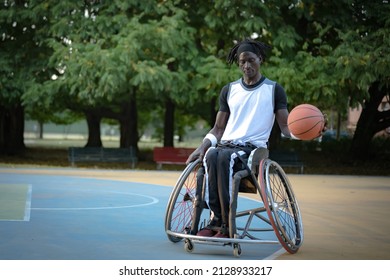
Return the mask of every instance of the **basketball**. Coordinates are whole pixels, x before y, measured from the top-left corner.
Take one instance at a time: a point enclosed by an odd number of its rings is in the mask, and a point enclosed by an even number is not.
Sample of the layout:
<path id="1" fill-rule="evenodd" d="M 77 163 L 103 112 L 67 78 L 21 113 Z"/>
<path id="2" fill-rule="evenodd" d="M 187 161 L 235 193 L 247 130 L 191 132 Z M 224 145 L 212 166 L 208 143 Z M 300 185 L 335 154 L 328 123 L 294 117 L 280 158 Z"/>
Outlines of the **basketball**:
<path id="1" fill-rule="evenodd" d="M 311 140 L 316 138 L 320 136 L 324 128 L 325 122 L 324 116 L 320 110 L 316 107 L 310 104 L 302 104 L 297 106 L 289 113 L 288 120 L 288 127 L 290 131 L 293 135 L 301 140 Z"/>

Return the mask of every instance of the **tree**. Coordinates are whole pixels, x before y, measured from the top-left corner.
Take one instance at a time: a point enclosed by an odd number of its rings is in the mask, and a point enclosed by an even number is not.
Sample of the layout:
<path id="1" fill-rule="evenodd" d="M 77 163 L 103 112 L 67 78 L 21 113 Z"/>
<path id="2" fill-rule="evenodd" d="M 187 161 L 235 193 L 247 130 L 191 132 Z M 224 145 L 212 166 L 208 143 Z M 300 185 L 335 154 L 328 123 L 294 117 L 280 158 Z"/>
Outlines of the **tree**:
<path id="1" fill-rule="evenodd" d="M 138 138 L 138 115 L 137 102 L 141 99 L 151 99 L 157 101 L 158 107 L 170 103 L 172 110 L 176 102 L 185 102 L 192 93 L 188 81 L 188 74 L 193 71 L 188 60 L 194 56 L 193 40 L 191 38 L 192 29 L 187 26 L 184 12 L 176 8 L 168 2 L 156 5 L 143 1 L 134 1 L 130 3 L 117 2 L 108 4 L 102 2 L 68 3 L 57 3 L 53 1 L 48 9 L 46 2 L 35 8 L 43 13 L 52 15 L 49 44 L 55 51 L 50 61 L 52 66 L 57 69 L 57 79 L 44 82 L 40 90 L 32 89 L 26 98 L 30 100 L 42 99 L 47 104 L 61 103 L 65 108 L 85 114 L 89 127 L 89 136 L 87 146 L 101 146 L 99 123 L 102 118 L 114 118 L 120 122 L 121 130 L 120 147 L 137 146 Z M 173 119 L 166 123 L 171 129 L 165 130 L 173 141 Z M 174 115 L 167 109 L 167 116 Z"/>
<path id="2" fill-rule="evenodd" d="M 154 99 L 165 107 L 164 146 L 173 146 L 174 126 L 174 121 L 173 117 L 176 104 L 188 102 L 193 98 L 193 90 L 190 85 L 190 73 L 194 72 L 191 60 L 196 54 L 196 50 L 193 43 L 192 37 L 193 29 L 187 26 L 185 19 L 186 15 L 183 11 L 173 7 L 169 7 L 172 11 L 172 16 L 163 16 L 157 20 L 154 19 L 143 22 L 141 18 L 135 18 L 131 20 L 125 30 L 132 30 L 132 33 L 124 32 L 121 36 L 119 46 L 121 47 L 127 45 L 131 42 L 135 47 L 131 48 L 138 59 L 133 60 L 129 60 L 129 83 L 145 95 L 154 97 Z M 177 38 L 172 41 L 171 38 Z"/>
<path id="3" fill-rule="evenodd" d="M 357 157 L 366 158 L 369 154 L 369 144 L 376 133 L 390 126 L 388 112 L 382 112 L 378 110 L 380 102 L 389 95 L 389 57 L 388 53 L 390 33 L 388 16 L 389 12 L 389 1 L 346 1 L 321 2 L 313 1 L 299 1 L 294 5 L 280 6 L 282 27 L 276 30 L 276 34 L 285 34 L 272 39 L 274 47 L 271 62 L 271 66 L 266 73 L 276 77 L 285 86 L 293 105 L 305 102 L 314 104 L 324 109 L 330 109 L 338 111 L 339 115 L 344 114 L 349 107 L 359 103 L 364 104 L 362 113 L 355 132 L 349 154 L 351 158 Z"/>
<path id="4" fill-rule="evenodd" d="M 0 5 L 0 32 L 3 36 L 0 40 L 0 62 L 2 66 L 0 70 L 0 153 L 8 153 L 12 154 L 25 149 L 23 134 L 24 132 L 24 117 L 26 108 L 30 105 L 23 103 L 23 95 L 29 88 L 37 82 L 41 82 L 50 70 L 46 63 L 52 52 L 52 50 L 43 44 L 39 34 L 41 29 L 44 29 L 47 23 L 45 18 L 36 18 L 31 11 L 31 7 L 27 1 L 3 1 Z"/>
<path id="5" fill-rule="evenodd" d="M 390 57 L 388 51 L 390 48 L 390 21 L 388 17 L 390 10 L 390 4 L 386 1 L 356 1 L 354 4 L 354 10 L 355 28 L 341 35 L 343 42 L 337 47 L 336 54 L 339 57 L 337 61 L 336 67 L 343 70 L 343 74 L 341 80 L 351 93 L 351 106 L 356 106 L 356 104 L 362 104 L 362 112 L 357 124 L 350 150 L 350 157 L 354 158 L 365 159 L 374 153 L 369 147 L 372 139 L 376 133 L 390 127 L 390 111 L 383 111 L 378 109 L 380 104 L 384 99 L 389 103 L 390 67 Z"/>
<path id="6" fill-rule="evenodd" d="M 88 146 L 101 146 L 100 121 L 107 118 L 120 122 L 121 147 L 136 146 L 149 115 L 165 112 L 164 145 L 173 145 L 173 135 L 184 126 L 173 118 L 179 112 L 198 116 L 213 124 L 220 90 L 227 82 L 241 77 L 236 67 L 229 67 L 224 60 L 233 42 L 252 35 L 273 46 L 263 70 L 263 74 L 285 86 L 291 107 L 302 102 L 313 103 L 321 108 L 335 110 L 342 114 L 348 106 L 360 103 L 365 105 L 357 128 L 351 149 L 353 153 L 368 145 L 376 131 L 388 126 L 388 113 L 377 111 L 378 100 L 388 95 L 389 56 L 386 51 L 389 47 L 389 1 L 356 1 L 350 0 L 317 2 L 313 0 L 297 1 L 258 1 L 242 0 L 188 1 L 184 0 L 172 1 L 63 1 L 21 0 L 3 2 L 0 13 L 2 35 L 0 52 L 2 65 L 0 80 L 0 147 L 4 152 L 13 144 L 15 150 L 23 147 L 23 118 L 25 113 L 41 121 L 49 119 L 67 121 L 70 110 L 72 117 L 86 117 L 89 127 Z"/>

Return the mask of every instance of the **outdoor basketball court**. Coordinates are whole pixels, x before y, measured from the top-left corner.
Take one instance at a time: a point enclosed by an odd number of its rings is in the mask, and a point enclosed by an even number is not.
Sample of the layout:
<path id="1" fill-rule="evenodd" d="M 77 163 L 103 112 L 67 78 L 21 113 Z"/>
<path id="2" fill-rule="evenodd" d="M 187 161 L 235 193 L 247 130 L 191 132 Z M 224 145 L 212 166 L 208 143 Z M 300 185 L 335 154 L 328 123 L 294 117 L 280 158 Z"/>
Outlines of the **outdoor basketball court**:
<path id="1" fill-rule="evenodd" d="M 5 260 L 167 260 L 235 260 L 231 247 L 197 245 L 193 253 L 186 253 L 183 242 L 173 243 L 167 239 L 164 229 L 165 210 L 172 189 L 181 172 L 145 171 L 123 170 L 119 171 L 84 169 L 52 168 L 0 168 L 0 259 Z M 298 175 L 288 174 L 301 208 L 305 235 L 304 243 L 297 254 L 291 255 L 285 252 L 280 245 L 250 245 L 242 244 L 241 260 L 286 259 L 315 260 L 333 259 L 361 260 L 390 259 L 390 221 L 387 216 L 390 211 L 390 177 L 371 177 Z"/>

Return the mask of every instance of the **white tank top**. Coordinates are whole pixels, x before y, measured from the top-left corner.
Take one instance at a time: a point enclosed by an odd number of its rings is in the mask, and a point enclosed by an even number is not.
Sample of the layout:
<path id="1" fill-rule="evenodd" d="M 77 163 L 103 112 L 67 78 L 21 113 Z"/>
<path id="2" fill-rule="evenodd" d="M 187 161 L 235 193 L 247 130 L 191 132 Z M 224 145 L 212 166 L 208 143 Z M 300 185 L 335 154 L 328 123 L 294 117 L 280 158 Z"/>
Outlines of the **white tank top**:
<path id="1" fill-rule="evenodd" d="M 230 115 L 223 135 L 221 139 L 222 143 L 230 141 L 235 144 L 243 145 L 248 142 L 259 147 L 267 147 L 267 143 L 272 129 L 275 118 L 274 111 L 274 98 L 275 82 L 268 79 L 266 79 L 258 86 L 254 88 L 247 88 L 242 82 L 242 78 L 236 81 L 231 83 L 227 96 L 227 100 L 230 111 Z"/>

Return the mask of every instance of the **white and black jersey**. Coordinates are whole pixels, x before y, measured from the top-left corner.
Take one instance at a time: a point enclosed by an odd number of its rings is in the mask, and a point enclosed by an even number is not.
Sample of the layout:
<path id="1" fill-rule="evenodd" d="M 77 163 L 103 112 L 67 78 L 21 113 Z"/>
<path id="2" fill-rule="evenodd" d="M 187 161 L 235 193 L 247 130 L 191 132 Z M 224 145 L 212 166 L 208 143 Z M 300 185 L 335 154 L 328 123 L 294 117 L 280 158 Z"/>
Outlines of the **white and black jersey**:
<path id="1" fill-rule="evenodd" d="M 223 135 L 221 139 L 221 143 L 230 142 L 234 144 L 243 145 L 250 143 L 258 147 L 267 147 L 267 143 L 272 129 L 275 118 L 275 112 L 280 109 L 287 109 L 287 97 L 285 91 L 279 84 L 264 77 L 262 77 L 255 85 L 246 85 L 242 78 L 236 81 L 230 83 L 223 88 L 220 94 L 220 106 L 219 110 L 225 112 L 229 113 L 229 118 Z"/>

